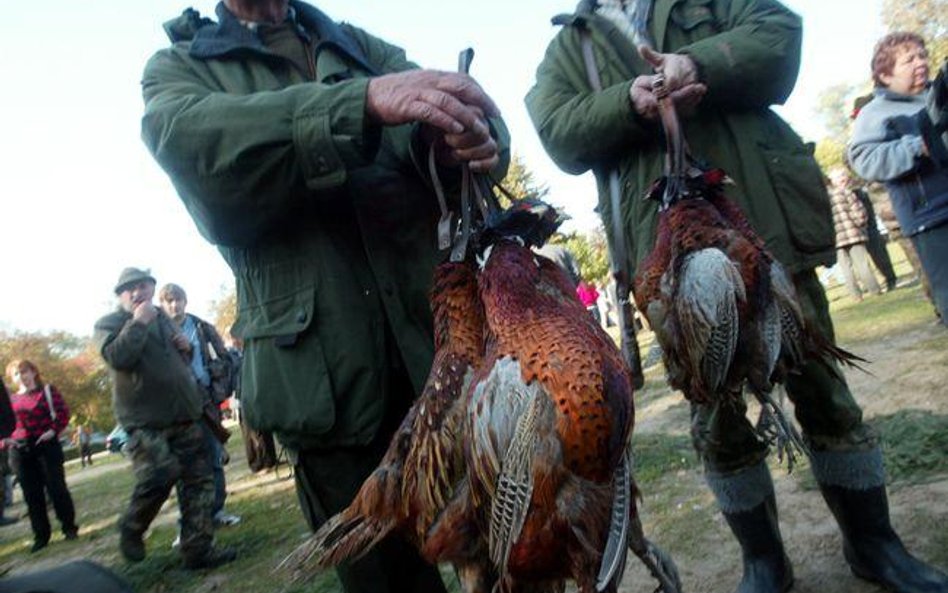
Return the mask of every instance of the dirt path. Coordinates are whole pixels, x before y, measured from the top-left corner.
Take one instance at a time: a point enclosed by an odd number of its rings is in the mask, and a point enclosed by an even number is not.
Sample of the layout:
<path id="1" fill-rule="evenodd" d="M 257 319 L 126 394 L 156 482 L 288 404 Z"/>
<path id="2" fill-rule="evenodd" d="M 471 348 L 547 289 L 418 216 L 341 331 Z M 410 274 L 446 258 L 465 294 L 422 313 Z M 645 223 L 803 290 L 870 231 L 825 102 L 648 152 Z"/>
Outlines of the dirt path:
<path id="1" fill-rule="evenodd" d="M 948 415 L 948 351 L 933 352 L 918 345 L 943 335 L 944 327 L 929 325 L 887 339 L 885 343 L 861 344 L 857 352 L 873 362 L 870 375 L 856 371 L 847 373 L 853 391 L 868 419 L 910 409 Z M 740 578 L 741 570 L 739 550 L 703 482 L 700 471 L 690 470 L 664 477 L 659 488 L 675 490 L 679 506 L 694 518 L 695 530 L 686 535 L 686 545 L 675 545 L 682 535 L 663 531 L 649 515 L 659 514 L 657 495 L 646 492 L 643 513 L 646 529 L 655 540 L 673 554 L 678 564 L 686 591 L 690 593 L 732 592 Z M 788 476 L 784 468 L 776 468 L 773 473 L 778 500 L 782 533 L 796 576 L 795 593 L 881 593 L 883 589 L 855 578 L 850 573 L 841 553 L 841 539 L 835 523 L 817 490 L 804 489 L 800 476 Z M 944 527 L 948 522 L 948 475 L 941 475 L 923 485 L 894 485 L 889 492 L 892 522 L 909 549 L 924 558 L 946 558 Z M 679 394 L 670 394 L 649 401 L 637 411 L 636 434 L 653 432 L 688 434 L 688 409 Z M 631 557 L 629 567 L 620 593 L 652 591 L 654 582 Z"/>

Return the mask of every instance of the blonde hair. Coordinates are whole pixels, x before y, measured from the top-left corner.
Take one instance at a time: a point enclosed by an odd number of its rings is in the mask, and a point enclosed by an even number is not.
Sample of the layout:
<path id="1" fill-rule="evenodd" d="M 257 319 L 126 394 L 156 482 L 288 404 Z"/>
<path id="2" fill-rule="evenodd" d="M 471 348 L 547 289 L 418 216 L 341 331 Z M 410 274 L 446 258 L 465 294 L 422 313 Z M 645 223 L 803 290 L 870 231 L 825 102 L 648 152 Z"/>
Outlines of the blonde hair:
<path id="1" fill-rule="evenodd" d="M 161 287 L 159 294 L 159 299 L 163 300 L 179 299 L 187 302 L 187 296 L 185 290 L 179 285 L 172 283 L 168 283 Z"/>

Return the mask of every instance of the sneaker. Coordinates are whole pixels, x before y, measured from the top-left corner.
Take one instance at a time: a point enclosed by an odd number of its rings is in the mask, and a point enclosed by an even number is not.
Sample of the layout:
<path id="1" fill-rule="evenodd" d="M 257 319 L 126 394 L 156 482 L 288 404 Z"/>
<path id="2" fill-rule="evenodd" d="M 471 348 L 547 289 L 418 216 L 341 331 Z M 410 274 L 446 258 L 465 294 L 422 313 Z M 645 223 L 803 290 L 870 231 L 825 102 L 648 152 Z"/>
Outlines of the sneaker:
<path id="1" fill-rule="evenodd" d="M 125 559 L 131 562 L 139 562 L 145 559 L 145 546 L 141 535 L 123 529 L 120 536 L 119 549 Z"/>
<path id="2" fill-rule="evenodd" d="M 34 553 L 39 551 L 45 548 L 49 544 L 48 540 L 36 540 L 30 550 L 30 553 Z"/>
<path id="3" fill-rule="evenodd" d="M 200 557 L 191 559 L 186 558 L 184 562 L 185 568 L 189 570 L 197 570 L 214 568 L 235 560 L 237 556 L 236 551 L 231 548 L 219 548 L 209 550 L 206 554 Z"/>
<path id="4" fill-rule="evenodd" d="M 78 539 L 78 527 L 76 528 L 64 531 L 64 540 L 74 540 Z"/>
<path id="5" fill-rule="evenodd" d="M 215 526 L 231 526 L 236 525 L 241 522 L 241 517 L 227 512 L 223 510 L 220 510 L 214 515 L 213 520 Z"/>

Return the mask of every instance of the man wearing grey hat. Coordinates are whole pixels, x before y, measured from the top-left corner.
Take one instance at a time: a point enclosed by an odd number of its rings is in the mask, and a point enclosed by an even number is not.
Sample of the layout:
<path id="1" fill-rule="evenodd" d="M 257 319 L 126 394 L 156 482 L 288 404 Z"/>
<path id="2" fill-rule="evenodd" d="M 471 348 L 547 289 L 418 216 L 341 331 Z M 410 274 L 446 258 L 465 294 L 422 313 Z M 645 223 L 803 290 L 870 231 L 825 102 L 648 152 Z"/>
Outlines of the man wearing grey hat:
<path id="1" fill-rule="evenodd" d="M 101 354 L 108 365 L 113 384 L 113 407 L 117 420 L 130 435 L 126 448 L 132 461 L 136 482 L 128 509 L 120 521 L 120 551 L 127 560 L 137 562 L 145 558 L 144 533 L 169 495 L 176 481 L 181 480 L 180 512 L 182 520 L 180 549 L 187 569 L 213 568 L 235 558 L 234 550 L 213 548 L 211 508 L 214 496 L 213 480 L 200 424 L 202 396 L 184 354 L 191 348 L 188 340 L 162 311 L 152 303 L 156 282 L 148 271 L 130 267 L 123 270 L 114 289 L 121 307 L 95 322 L 95 338 Z"/>

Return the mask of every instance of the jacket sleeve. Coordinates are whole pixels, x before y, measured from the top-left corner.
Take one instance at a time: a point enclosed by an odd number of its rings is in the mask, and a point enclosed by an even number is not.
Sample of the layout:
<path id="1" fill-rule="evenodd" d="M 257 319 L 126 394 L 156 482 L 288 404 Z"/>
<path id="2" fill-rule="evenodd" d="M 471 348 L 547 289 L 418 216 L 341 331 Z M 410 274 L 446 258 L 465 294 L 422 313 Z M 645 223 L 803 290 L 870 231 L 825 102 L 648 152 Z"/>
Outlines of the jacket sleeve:
<path id="1" fill-rule="evenodd" d="M 794 87 L 799 69 L 802 38 L 801 18 L 775 0 L 733 0 L 714 2 L 714 14 L 722 32 L 677 49 L 677 53 L 686 53 L 695 61 L 700 73 L 700 78 L 709 87 L 703 103 L 733 108 L 765 107 L 785 102 Z"/>
<path id="2" fill-rule="evenodd" d="M 527 109 L 546 151 L 560 168 L 571 174 L 581 174 L 595 166 L 612 160 L 637 139 L 646 136 L 644 122 L 634 110 L 629 97 L 630 81 L 624 81 L 597 92 L 590 90 L 582 57 L 580 34 L 573 26 L 563 28 L 550 44 L 536 74 L 536 82 L 525 97 Z M 597 51 L 597 62 L 605 58 Z M 650 135 L 655 129 L 648 127 Z"/>
<path id="3" fill-rule="evenodd" d="M 104 360 L 113 368 L 117 370 L 130 370 L 137 364 L 141 357 L 146 343 L 148 330 L 147 326 L 133 321 L 130 317 L 124 324 L 118 327 L 103 321 L 96 324 L 95 333 L 95 339 Z"/>
<path id="4" fill-rule="evenodd" d="M 378 131 L 365 120 L 365 97 L 369 78 L 357 78 L 330 85 L 315 82 L 298 84 L 278 90 L 239 94 L 226 92 L 191 65 L 183 49 L 173 48 L 156 53 L 146 66 L 142 83 L 145 102 L 142 130 L 143 141 L 172 180 L 203 235 L 216 244 L 247 246 L 291 213 L 298 199 L 316 199 L 345 184 L 348 170 L 370 163 L 378 147 Z"/>
<path id="5" fill-rule="evenodd" d="M 400 72 L 419 68 L 417 64 L 407 59 L 404 50 L 381 40 L 356 27 L 346 24 L 345 29 L 360 45 L 370 62 L 379 65 L 379 70 L 384 73 Z M 431 185 L 432 181 L 427 163 L 428 147 L 422 140 L 421 124 L 401 126 L 390 131 L 394 134 L 398 134 L 406 149 L 407 158 L 417 174 Z M 490 172 L 493 178 L 502 179 L 506 173 L 510 159 L 510 139 L 506 124 L 501 117 L 488 119 L 491 134 L 497 143 L 500 163 Z M 446 186 L 457 185 L 460 179 L 457 170 L 445 170 L 440 166 L 438 173 Z"/>
<path id="6" fill-rule="evenodd" d="M 920 135 L 905 134 L 897 138 L 891 138 L 887 131 L 884 123 L 870 104 L 857 115 L 847 153 L 849 160 L 857 174 L 864 179 L 871 181 L 889 181 L 902 176 L 916 169 L 919 160 L 923 155 L 924 143 Z"/>
<path id="7" fill-rule="evenodd" d="M 198 318 L 197 321 L 201 326 L 204 334 L 208 343 L 214 351 L 216 358 L 229 359 L 230 355 L 228 350 L 225 346 L 221 337 L 215 326 L 213 324 Z"/>
<path id="8" fill-rule="evenodd" d="M 15 428 L 16 420 L 5 384 L 0 379 L 0 439 L 8 437 Z"/>

